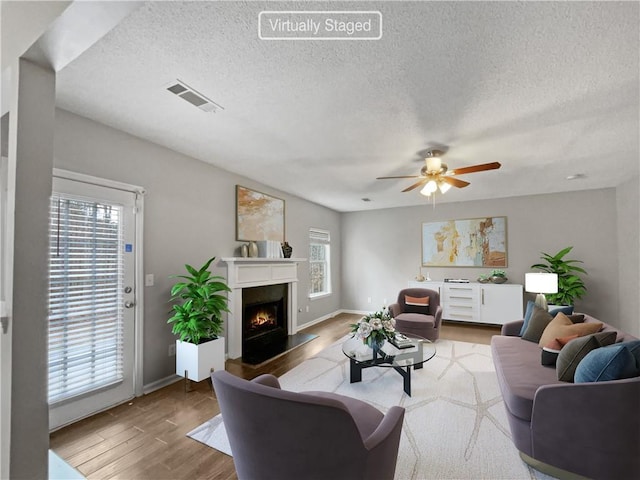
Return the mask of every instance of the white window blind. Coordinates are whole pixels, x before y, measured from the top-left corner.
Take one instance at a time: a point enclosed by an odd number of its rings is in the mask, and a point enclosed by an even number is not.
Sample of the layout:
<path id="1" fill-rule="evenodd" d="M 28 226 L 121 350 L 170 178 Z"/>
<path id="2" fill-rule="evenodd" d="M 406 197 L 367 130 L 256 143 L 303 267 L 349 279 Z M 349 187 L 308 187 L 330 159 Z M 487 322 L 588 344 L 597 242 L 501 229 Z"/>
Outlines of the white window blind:
<path id="1" fill-rule="evenodd" d="M 122 258 L 123 247 L 122 206 L 82 200 L 60 194 L 54 194 L 51 201 L 50 230 L 49 309 L 48 363 L 49 371 L 49 403 L 55 403 L 121 381 L 123 377 L 123 335 L 122 320 L 124 272 Z"/>
<path id="2" fill-rule="evenodd" d="M 309 258 L 310 278 L 311 287 L 310 288 L 310 297 L 331 294 L 330 269 L 330 232 L 313 228 L 309 230 L 310 250 Z"/>

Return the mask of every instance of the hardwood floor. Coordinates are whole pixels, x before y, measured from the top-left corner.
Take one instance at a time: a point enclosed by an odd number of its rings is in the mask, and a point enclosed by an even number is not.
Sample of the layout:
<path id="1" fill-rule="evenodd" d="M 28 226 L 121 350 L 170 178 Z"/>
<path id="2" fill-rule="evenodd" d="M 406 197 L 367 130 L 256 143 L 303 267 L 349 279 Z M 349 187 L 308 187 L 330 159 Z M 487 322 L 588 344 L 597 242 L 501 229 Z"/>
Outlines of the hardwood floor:
<path id="1" fill-rule="evenodd" d="M 180 381 L 162 389 L 76 423 L 50 434 L 50 446 L 54 451 L 89 479 L 236 479 L 235 468 L 230 457 L 186 437 L 186 433 L 220 412 L 209 382 L 205 381 L 193 385 L 192 392 L 184 393 L 184 383 Z M 255 367 L 233 360 L 227 361 L 226 369 L 233 374 L 249 379 L 265 372 L 280 376 L 342 337 L 349 331 L 348 325 L 358 320 L 359 315 L 341 314 L 333 318 L 308 328 L 303 332 L 320 335 L 319 337 L 269 362 Z M 444 322 L 440 338 L 488 344 L 492 335 L 499 334 L 499 328 L 495 327 L 466 325 Z"/>

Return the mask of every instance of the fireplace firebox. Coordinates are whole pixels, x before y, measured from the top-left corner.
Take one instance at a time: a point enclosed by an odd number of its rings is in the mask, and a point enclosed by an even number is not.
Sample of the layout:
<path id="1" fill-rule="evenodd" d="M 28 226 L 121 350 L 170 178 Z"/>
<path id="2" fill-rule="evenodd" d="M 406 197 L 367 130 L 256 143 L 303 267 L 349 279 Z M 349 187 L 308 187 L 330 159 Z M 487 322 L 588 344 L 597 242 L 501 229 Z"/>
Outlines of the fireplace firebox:
<path id="1" fill-rule="evenodd" d="M 284 351 L 286 347 L 288 333 L 287 328 L 287 284 L 278 284 L 257 287 L 245 288 L 242 292 L 243 317 L 242 338 L 242 358 L 243 362 L 254 364 L 260 363 Z"/>

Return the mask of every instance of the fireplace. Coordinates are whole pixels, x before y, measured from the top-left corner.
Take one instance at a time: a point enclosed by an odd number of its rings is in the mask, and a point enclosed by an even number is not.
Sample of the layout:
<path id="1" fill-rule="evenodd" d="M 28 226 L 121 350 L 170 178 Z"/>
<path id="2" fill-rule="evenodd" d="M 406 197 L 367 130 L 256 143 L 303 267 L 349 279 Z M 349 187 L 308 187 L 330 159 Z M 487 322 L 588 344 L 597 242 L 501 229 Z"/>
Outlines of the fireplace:
<path id="1" fill-rule="evenodd" d="M 269 285 L 242 289 L 242 358 L 244 362 L 254 364 L 259 363 L 284 351 L 287 340 L 287 306 L 288 284 Z"/>
<path id="2" fill-rule="evenodd" d="M 228 295 L 229 305 L 228 321 L 227 325 L 228 355 L 229 359 L 238 359 L 244 356 L 243 348 L 245 303 L 259 303 L 261 299 L 247 299 L 244 292 L 255 287 L 279 285 L 286 290 L 282 312 L 284 316 L 284 327 L 288 337 L 297 336 L 297 316 L 298 306 L 297 301 L 298 263 L 306 260 L 297 258 L 283 259 L 259 258 L 244 258 L 230 257 L 221 259 L 227 264 L 227 283 L 231 289 Z M 272 298 L 266 301 L 274 301 Z"/>

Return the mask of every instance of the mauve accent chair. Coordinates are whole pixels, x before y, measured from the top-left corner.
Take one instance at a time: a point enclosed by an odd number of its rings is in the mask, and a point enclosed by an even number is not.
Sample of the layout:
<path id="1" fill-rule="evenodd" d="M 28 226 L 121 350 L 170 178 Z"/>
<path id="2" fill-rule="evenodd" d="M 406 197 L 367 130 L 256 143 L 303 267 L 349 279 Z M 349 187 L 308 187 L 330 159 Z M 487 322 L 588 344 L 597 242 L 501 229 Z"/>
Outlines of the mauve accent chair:
<path id="1" fill-rule="evenodd" d="M 240 480 L 359 479 L 393 479 L 395 471 L 405 408 L 394 406 L 385 414 L 365 402 L 333 393 L 312 391 L 299 393 L 281 390 L 276 376 L 266 374 L 249 381 L 237 377 L 225 371 L 216 371 L 211 376 L 230 444 L 237 475 Z"/>
<path id="2" fill-rule="evenodd" d="M 400 333 L 414 335 L 433 341 L 439 338 L 442 319 L 442 308 L 440 305 L 440 296 L 438 292 L 434 290 L 421 288 L 408 288 L 399 291 L 397 302 L 388 307 L 390 314 L 396 320 L 396 328 Z M 407 307 L 405 300 L 406 296 L 417 298 L 429 297 L 428 314 L 423 313 L 409 312 L 406 310 L 412 310 L 411 306 Z M 414 307 L 415 310 L 420 310 Z"/>

